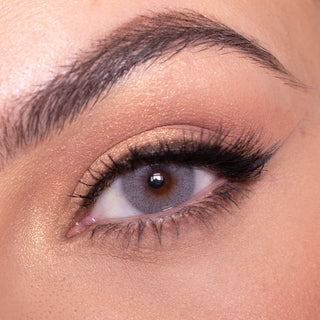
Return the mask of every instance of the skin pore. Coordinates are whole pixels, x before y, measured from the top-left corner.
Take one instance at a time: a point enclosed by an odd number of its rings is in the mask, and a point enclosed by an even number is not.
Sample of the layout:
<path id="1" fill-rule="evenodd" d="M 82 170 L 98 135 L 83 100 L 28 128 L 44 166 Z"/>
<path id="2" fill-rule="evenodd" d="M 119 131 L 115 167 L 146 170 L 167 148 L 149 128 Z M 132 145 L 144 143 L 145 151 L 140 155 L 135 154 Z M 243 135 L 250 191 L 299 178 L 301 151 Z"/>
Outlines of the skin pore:
<path id="1" fill-rule="evenodd" d="M 149 61 L 134 68 L 97 101 L 88 101 L 88 108 L 57 131 L 55 127 L 41 141 L 15 144 L 12 136 L 0 151 L 3 160 L 0 175 L 0 319 L 255 319 L 317 319 L 320 312 L 320 233 L 319 200 L 320 84 L 320 8 L 318 2 L 309 0 L 257 1 L 177 1 L 39 1 L 5 1 L 0 6 L 2 60 L 0 64 L 0 87 L 1 117 L 9 132 L 0 131 L 4 142 L 29 97 L 68 72 L 76 59 L 90 56 L 100 41 L 142 15 L 153 17 L 162 12 L 195 12 L 223 24 L 267 50 L 288 73 L 265 67 L 239 50 L 225 44 L 208 48 L 189 46 L 167 59 Z M 78 220 L 76 203 L 71 197 L 89 168 L 101 158 L 107 158 L 110 153 L 116 158 L 126 155 L 124 146 L 130 142 L 139 148 L 148 138 L 155 145 L 159 135 L 169 141 L 174 136 L 187 132 L 191 136 L 204 129 L 214 133 L 221 128 L 229 135 L 225 143 L 233 144 L 244 134 L 253 133 L 265 151 L 278 143 L 279 149 L 268 162 L 258 178 L 245 184 L 251 190 L 226 211 L 215 215 L 212 220 L 213 231 L 194 221 L 181 223 L 178 240 L 171 227 L 164 228 L 161 246 L 153 228 L 146 229 L 140 248 L 131 243 L 128 247 L 116 239 L 116 234 L 105 237 L 101 234 L 90 239 L 91 229 L 66 239 L 67 232 Z"/>

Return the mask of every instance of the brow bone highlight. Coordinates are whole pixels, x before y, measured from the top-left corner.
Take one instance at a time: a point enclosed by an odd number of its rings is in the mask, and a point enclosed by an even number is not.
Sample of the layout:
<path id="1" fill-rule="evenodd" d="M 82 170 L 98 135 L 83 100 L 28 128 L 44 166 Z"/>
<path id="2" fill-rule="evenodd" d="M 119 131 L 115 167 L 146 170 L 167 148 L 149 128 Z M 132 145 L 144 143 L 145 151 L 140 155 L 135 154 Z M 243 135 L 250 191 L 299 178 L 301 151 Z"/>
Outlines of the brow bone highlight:
<path id="1" fill-rule="evenodd" d="M 148 62 L 153 63 L 162 58 L 168 59 L 188 47 L 199 47 L 206 49 L 215 46 L 222 48 L 231 48 L 245 55 L 262 66 L 285 76 L 291 76 L 277 59 L 253 40 L 249 40 L 225 25 L 192 11 L 177 12 L 173 10 L 161 13 L 157 13 L 150 16 L 142 15 L 125 24 L 97 43 L 92 51 L 79 55 L 73 63 L 50 81 L 42 86 L 34 93 L 15 101 L 15 105 L 22 105 L 17 114 L 13 112 L 1 118 L 0 167 L 4 165 L 6 161 L 14 157 L 18 149 L 31 145 L 35 145 L 44 140 L 53 131 L 60 133 L 66 124 L 71 122 L 89 106 L 93 106 L 102 98 L 106 96 L 114 84 L 124 78 L 133 69 Z"/>

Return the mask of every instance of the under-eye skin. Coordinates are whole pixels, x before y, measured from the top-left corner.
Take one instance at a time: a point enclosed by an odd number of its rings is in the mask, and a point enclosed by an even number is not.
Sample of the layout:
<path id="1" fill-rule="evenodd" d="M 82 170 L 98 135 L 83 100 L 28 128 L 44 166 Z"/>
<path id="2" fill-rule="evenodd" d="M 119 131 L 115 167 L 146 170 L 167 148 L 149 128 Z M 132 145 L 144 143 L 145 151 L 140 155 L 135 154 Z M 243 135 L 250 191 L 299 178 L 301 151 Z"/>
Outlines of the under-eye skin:
<path id="1" fill-rule="evenodd" d="M 178 238 L 181 224 L 191 219 L 209 229 L 213 229 L 212 216 L 224 212 L 231 212 L 248 193 L 253 184 L 260 176 L 266 164 L 272 157 L 277 149 L 277 144 L 264 147 L 261 136 L 251 132 L 244 132 L 237 136 L 221 129 L 214 131 L 198 128 L 169 128 L 158 128 L 122 143 L 100 157 L 86 172 L 72 195 L 79 205 L 73 225 L 66 234 L 67 239 L 89 232 L 91 238 L 99 233 L 105 235 L 115 234 L 118 241 L 124 241 L 126 247 L 133 243 L 139 247 L 145 231 L 150 228 L 160 245 L 166 232 L 174 232 Z"/>

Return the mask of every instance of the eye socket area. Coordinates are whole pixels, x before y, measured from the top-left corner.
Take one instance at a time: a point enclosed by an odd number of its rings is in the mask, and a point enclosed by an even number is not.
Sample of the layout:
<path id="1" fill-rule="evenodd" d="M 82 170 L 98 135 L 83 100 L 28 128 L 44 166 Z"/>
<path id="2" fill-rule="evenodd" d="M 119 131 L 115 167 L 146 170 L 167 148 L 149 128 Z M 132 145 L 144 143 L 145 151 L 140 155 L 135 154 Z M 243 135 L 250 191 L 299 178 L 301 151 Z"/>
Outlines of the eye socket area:
<path id="1" fill-rule="evenodd" d="M 93 224 L 108 220 L 113 221 L 117 221 L 139 217 L 139 218 L 164 214 L 168 215 L 173 214 L 182 208 L 201 199 L 224 183 L 225 179 L 208 169 L 195 166 L 187 166 L 171 163 L 146 165 L 125 173 L 116 178 L 111 185 L 102 192 L 88 211 L 88 215 L 78 222 L 69 231 L 67 235 L 68 239 L 80 233 Z"/>

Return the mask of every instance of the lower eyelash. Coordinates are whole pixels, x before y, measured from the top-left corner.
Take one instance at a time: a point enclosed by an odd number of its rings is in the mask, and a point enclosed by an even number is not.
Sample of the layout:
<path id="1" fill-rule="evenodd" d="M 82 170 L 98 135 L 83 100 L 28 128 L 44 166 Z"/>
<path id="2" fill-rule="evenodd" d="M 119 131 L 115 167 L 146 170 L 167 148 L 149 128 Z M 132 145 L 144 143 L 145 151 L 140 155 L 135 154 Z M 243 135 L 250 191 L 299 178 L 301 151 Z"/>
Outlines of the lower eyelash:
<path id="1" fill-rule="evenodd" d="M 187 223 L 191 220 L 204 226 L 207 230 L 211 231 L 215 228 L 212 222 L 214 216 L 224 211 L 231 214 L 231 207 L 239 208 L 238 201 L 247 196 L 249 191 L 248 187 L 240 183 L 230 183 L 230 182 L 212 191 L 208 195 L 198 202 L 181 208 L 176 213 L 149 215 L 145 215 L 138 219 L 136 217 L 134 222 L 111 222 L 95 226 L 91 231 L 90 238 L 92 239 L 94 235 L 101 234 L 103 237 L 108 236 L 115 235 L 115 241 L 120 242 L 122 247 L 128 249 L 132 243 L 139 249 L 145 231 L 151 230 L 153 234 L 160 246 L 163 244 L 163 239 L 165 227 L 173 227 L 178 239 L 180 235 L 180 227 L 182 223 Z"/>

